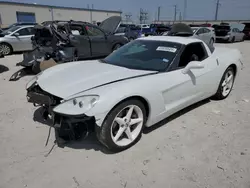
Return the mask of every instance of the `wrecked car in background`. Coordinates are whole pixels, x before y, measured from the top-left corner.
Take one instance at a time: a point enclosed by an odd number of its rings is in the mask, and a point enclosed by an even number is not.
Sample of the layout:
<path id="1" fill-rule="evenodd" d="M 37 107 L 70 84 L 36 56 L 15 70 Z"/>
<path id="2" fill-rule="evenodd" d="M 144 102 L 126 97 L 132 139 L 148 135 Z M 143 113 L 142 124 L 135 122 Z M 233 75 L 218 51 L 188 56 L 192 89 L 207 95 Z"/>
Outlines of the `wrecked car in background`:
<path id="1" fill-rule="evenodd" d="M 127 37 L 123 36 L 118 36 L 114 35 L 119 27 L 121 20 L 121 16 L 113 16 L 103 21 L 99 26 L 91 24 L 87 22 L 77 21 L 66 21 L 44 22 L 43 25 L 39 25 L 35 26 L 35 36 L 31 38 L 34 48 L 33 52 L 25 53 L 23 56 L 23 61 L 17 64 L 26 67 L 32 67 L 33 72 L 38 73 L 42 70 L 57 64 L 62 63 L 74 61 L 81 59 L 97 58 L 104 57 L 108 55 L 112 52 L 128 42 Z"/>

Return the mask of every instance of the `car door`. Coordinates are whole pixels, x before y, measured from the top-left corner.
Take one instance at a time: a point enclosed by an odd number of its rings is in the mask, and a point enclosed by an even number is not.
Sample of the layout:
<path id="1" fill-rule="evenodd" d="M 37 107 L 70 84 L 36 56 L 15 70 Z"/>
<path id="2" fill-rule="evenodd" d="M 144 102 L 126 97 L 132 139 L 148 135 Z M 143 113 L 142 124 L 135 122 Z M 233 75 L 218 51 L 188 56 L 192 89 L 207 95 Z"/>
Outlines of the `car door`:
<path id="1" fill-rule="evenodd" d="M 204 28 L 204 40 L 205 40 L 207 44 L 209 44 L 212 37 L 212 31 L 210 29 L 206 28 Z"/>
<path id="2" fill-rule="evenodd" d="M 76 48 L 76 55 L 77 55 L 79 59 L 83 59 L 91 57 L 91 51 L 90 40 L 85 29 L 84 30 L 84 25 L 78 24 L 70 24 L 70 28 L 71 32 L 70 38 L 71 44 L 73 44 Z"/>
<path id="3" fill-rule="evenodd" d="M 196 32 L 194 36 L 194 37 L 199 39 L 202 40 L 207 43 L 205 35 L 204 30 L 203 28 L 199 28 Z"/>
<path id="4" fill-rule="evenodd" d="M 168 87 L 164 88 L 162 92 L 164 99 L 165 103 L 166 111 L 164 115 L 168 116 L 188 106 L 211 96 L 216 92 L 215 88 L 217 88 L 216 84 L 218 79 L 215 75 L 217 64 L 217 60 L 209 56 L 203 43 L 198 42 L 187 45 L 184 50 L 180 56 L 177 65 L 170 72 L 166 73 L 165 78 L 168 82 Z M 192 69 L 185 74 L 182 72 L 185 68 L 190 62 L 195 60 L 194 54 L 199 58 L 195 61 L 200 61 L 200 64 L 205 67 L 198 69 Z"/>
<path id="5" fill-rule="evenodd" d="M 92 57 L 96 57 L 108 55 L 110 52 L 110 48 L 106 34 L 100 29 L 98 27 L 91 25 L 86 25 L 86 29 L 88 36 L 90 40 L 91 47 Z"/>
<path id="6" fill-rule="evenodd" d="M 33 49 L 32 43 L 31 42 L 31 38 L 34 34 L 34 28 L 32 27 L 25 27 L 20 29 L 19 29 L 14 32 L 10 37 L 12 38 L 12 44 L 14 51 L 28 51 Z"/>
<path id="7" fill-rule="evenodd" d="M 237 34 L 237 41 L 241 41 L 243 38 L 243 33 L 237 28 L 235 28 L 235 30 Z"/>

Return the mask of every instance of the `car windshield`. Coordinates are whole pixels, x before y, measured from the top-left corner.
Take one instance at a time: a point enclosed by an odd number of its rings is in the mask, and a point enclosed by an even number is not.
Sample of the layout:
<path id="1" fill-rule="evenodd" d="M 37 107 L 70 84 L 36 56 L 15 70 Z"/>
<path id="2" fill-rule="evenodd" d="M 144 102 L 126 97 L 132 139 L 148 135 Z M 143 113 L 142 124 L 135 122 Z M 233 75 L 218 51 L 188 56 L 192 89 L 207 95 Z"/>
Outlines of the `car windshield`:
<path id="1" fill-rule="evenodd" d="M 20 28 L 22 27 L 19 26 L 14 26 L 8 29 L 3 31 L 1 34 L 7 35 L 15 31 Z"/>
<path id="2" fill-rule="evenodd" d="M 165 41 L 140 40 L 139 40 L 135 40 L 125 45 L 112 53 L 103 60 L 103 62 L 110 64 L 127 68 L 132 69 L 144 70 L 157 71 L 161 72 L 166 70 L 173 60 L 179 51 L 182 45 L 178 43 L 169 42 Z"/>

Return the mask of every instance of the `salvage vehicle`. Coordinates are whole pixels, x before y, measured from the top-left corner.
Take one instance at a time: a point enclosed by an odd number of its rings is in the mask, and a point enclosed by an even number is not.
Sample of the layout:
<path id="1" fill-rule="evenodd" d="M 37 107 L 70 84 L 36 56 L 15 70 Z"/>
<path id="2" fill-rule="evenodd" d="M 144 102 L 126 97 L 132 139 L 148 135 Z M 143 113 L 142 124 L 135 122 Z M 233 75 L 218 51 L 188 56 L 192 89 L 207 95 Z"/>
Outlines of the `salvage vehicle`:
<path id="1" fill-rule="evenodd" d="M 32 50 L 33 48 L 31 40 L 31 38 L 34 34 L 34 26 L 32 25 L 28 25 L 26 26 L 14 26 L 8 29 L 1 32 L 0 35 L 0 52 L 1 52 L 5 55 L 9 55 L 13 53 L 13 52 L 28 51 Z"/>
<path id="2" fill-rule="evenodd" d="M 203 40 L 204 42 L 208 44 L 213 45 L 213 44 L 215 41 L 215 33 L 213 28 L 201 27 L 191 27 L 191 28 L 193 32 L 193 37 Z"/>
<path id="3" fill-rule="evenodd" d="M 242 29 L 240 32 L 239 28 L 235 27 L 233 27 L 230 25 L 222 24 L 224 25 L 219 25 L 214 28 L 215 30 L 216 40 L 219 41 L 231 42 L 232 43 L 238 41 L 244 41 L 245 35 L 242 31 Z"/>
<path id="4" fill-rule="evenodd" d="M 82 62 L 76 62 L 58 65 L 44 71 L 36 76 L 26 85 L 28 102 L 32 103 L 36 106 L 41 106 L 44 110 L 44 118 L 50 117 L 53 120 L 56 136 L 59 140 L 79 139 L 85 130 L 84 127 L 88 127 L 87 130 L 94 130 L 99 141 L 110 150 L 115 151 L 120 151 L 128 148 L 135 144 L 140 138 L 144 128 L 149 127 L 188 106 L 212 96 L 219 100 L 227 98 L 231 91 L 235 80 L 242 67 L 241 53 L 236 49 L 217 47 L 212 51 L 203 41 L 194 38 L 159 36 L 151 36 L 140 38 L 130 42 L 109 55 L 105 59 Z"/>
<path id="5" fill-rule="evenodd" d="M 81 59 L 97 58 L 104 57 L 108 55 L 112 52 L 128 42 L 127 37 L 123 36 L 116 36 L 115 34 L 121 22 L 121 16 L 112 16 L 102 22 L 99 26 L 85 22 L 79 21 L 65 21 L 47 22 L 43 22 L 44 26 L 39 25 L 35 26 L 35 35 L 33 38 L 34 51 L 27 53 L 23 55 L 23 61 L 17 64 L 26 67 L 32 67 L 33 72 L 37 73 L 41 71 L 41 62 L 46 63 L 42 60 L 51 60 L 55 61 L 55 64 L 69 62 Z"/>

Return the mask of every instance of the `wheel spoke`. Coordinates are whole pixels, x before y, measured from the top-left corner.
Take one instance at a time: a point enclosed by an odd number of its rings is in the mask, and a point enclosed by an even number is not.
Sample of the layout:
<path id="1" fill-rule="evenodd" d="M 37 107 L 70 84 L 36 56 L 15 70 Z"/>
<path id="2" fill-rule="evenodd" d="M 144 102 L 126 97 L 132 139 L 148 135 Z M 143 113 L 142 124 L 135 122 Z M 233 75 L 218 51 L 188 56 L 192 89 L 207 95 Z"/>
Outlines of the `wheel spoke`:
<path id="1" fill-rule="evenodd" d="M 230 82 L 233 77 L 233 75 L 230 75 L 227 79 L 227 83 Z"/>
<path id="2" fill-rule="evenodd" d="M 140 123 L 144 120 L 141 118 L 137 118 L 135 119 L 131 119 L 130 123 L 129 124 L 130 126 L 138 123 Z"/>
<path id="3" fill-rule="evenodd" d="M 130 128 L 128 127 L 125 131 L 126 134 L 129 140 L 133 141 L 132 134 Z"/>
<path id="4" fill-rule="evenodd" d="M 227 84 L 226 80 L 224 80 L 222 84 L 222 87 L 225 87 Z"/>
<path id="5" fill-rule="evenodd" d="M 126 119 L 129 121 L 131 118 L 134 108 L 134 106 L 131 106 L 128 111 L 126 115 Z"/>
<path id="6" fill-rule="evenodd" d="M 125 123 L 123 119 L 118 117 L 116 117 L 115 120 L 119 125 L 124 125 Z"/>
<path id="7" fill-rule="evenodd" d="M 117 142 L 117 141 L 121 136 L 124 132 L 125 131 L 125 127 L 120 127 L 117 133 L 114 138 L 114 141 Z"/>

